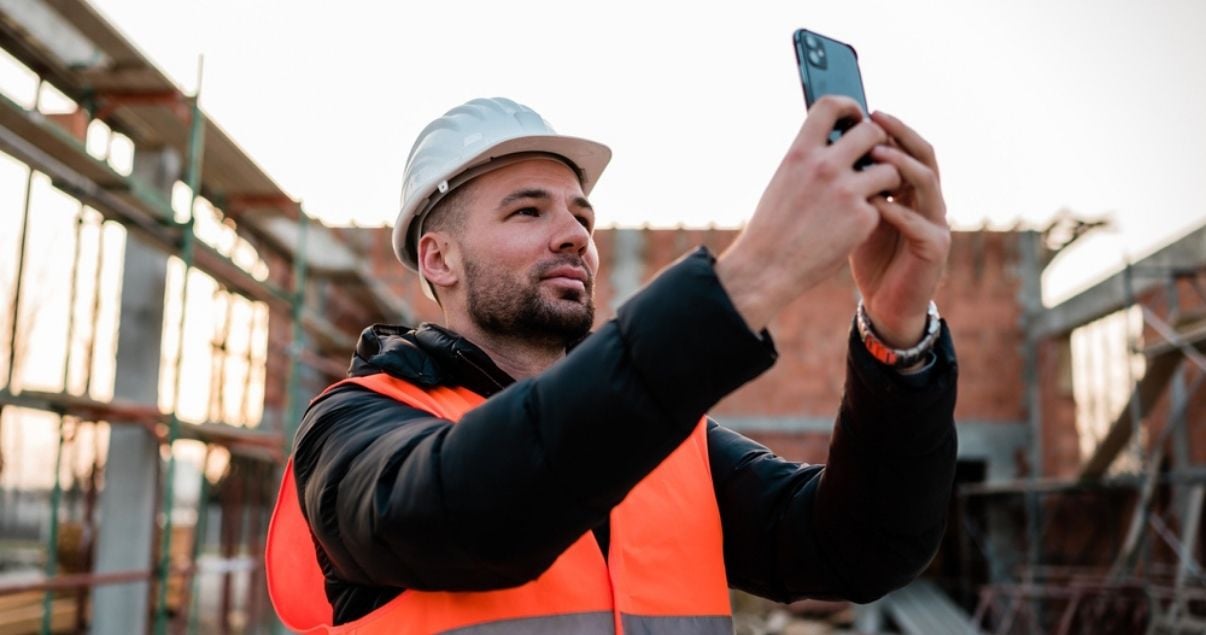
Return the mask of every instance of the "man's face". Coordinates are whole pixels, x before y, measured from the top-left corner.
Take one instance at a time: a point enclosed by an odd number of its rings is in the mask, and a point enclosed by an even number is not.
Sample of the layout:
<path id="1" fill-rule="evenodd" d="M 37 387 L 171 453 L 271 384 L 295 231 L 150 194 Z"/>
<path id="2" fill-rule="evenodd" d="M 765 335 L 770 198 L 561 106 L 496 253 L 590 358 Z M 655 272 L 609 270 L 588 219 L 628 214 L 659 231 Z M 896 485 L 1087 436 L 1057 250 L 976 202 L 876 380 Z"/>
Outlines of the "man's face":
<path id="1" fill-rule="evenodd" d="M 486 174 L 473 181 L 460 239 L 468 316 L 484 331 L 507 337 L 517 337 L 563 345 L 587 335 L 594 320 L 593 283 L 598 266 L 598 254 L 593 238 L 594 214 L 573 171 L 558 161 L 536 159 L 517 163 Z"/>

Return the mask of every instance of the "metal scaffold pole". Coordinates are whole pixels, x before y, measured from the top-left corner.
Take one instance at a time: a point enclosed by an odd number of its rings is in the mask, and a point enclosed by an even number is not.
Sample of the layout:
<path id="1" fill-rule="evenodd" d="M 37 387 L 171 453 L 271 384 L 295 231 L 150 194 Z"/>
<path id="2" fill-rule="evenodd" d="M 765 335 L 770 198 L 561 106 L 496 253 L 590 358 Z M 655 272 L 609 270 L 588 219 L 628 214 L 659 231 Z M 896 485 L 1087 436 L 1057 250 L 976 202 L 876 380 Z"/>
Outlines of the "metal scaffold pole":
<path id="1" fill-rule="evenodd" d="M 1042 387 L 1039 381 L 1043 340 L 1035 335 L 1033 331 L 1035 321 L 1042 311 L 1042 235 L 1037 232 L 1025 232 L 1021 240 L 1021 257 L 1024 264 L 1022 286 L 1020 300 L 1022 304 L 1025 336 L 1023 354 L 1023 363 L 1028 424 L 1030 433 L 1030 473 L 1028 478 L 1032 484 L 1037 483 L 1042 477 L 1044 470 Z M 1023 498 L 1026 538 L 1025 566 L 1021 577 L 1023 584 L 1034 584 L 1036 568 L 1042 557 L 1042 544 L 1043 508 L 1036 492 L 1028 491 Z M 1031 619 L 1025 626 L 1028 633 L 1035 634 L 1038 617 L 1035 612 L 1030 612 Z"/>
<path id="2" fill-rule="evenodd" d="M 92 368 L 97 355 L 96 349 L 99 338 L 98 332 L 101 321 L 101 305 L 103 278 L 105 258 L 105 222 L 102 216 L 97 221 L 97 254 L 95 260 L 96 268 L 93 280 L 93 287 L 92 306 L 90 311 L 91 323 L 89 328 L 87 345 L 84 349 L 86 354 L 84 363 L 85 375 L 84 385 L 82 394 L 86 397 L 91 397 L 93 389 L 93 375 Z"/>
<path id="3" fill-rule="evenodd" d="M 198 513 L 192 547 L 192 560 L 194 567 L 189 579 L 190 592 L 188 602 L 189 606 L 186 629 L 186 633 L 196 633 L 198 626 L 198 617 L 200 608 L 199 595 L 199 572 L 195 566 L 202 551 L 208 520 L 208 506 L 207 502 L 210 494 L 207 472 L 212 452 L 212 446 L 207 445 L 201 468 L 200 490 L 198 500 Z"/>
<path id="4" fill-rule="evenodd" d="M 172 407 L 167 441 L 168 458 L 162 498 L 163 522 L 160 555 L 157 571 L 157 600 L 154 628 L 156 635 L 165 635 L 167 631 L 167 617 L 168 583 L 171 571 L 171 554 L 174 495 L 174 479 L 176 463 L 174 445 L 180 434 L 180 399 L 183 387 L 185 333 L 190 274 L 192 269 L 196 246 L 195 223 L 195 210 L 200 188 L 201 164 L 204 153 L 204 123 L 199 105 L 203 59 L 198 62 L 198 78 L 197 89 L 190 101 L 190 124 L 187 184 L 190 190 L 190 199 L 186 219 L 179 225 L 182 231 L 180 256 L 183 263 L 180 315 L 177 327 L 178 339 Z"/>
<path id="5" fill-rule="evenodd" d="M 82 236 L 83 216 L 86 207 L 81 203 L 78 208 L 75 220 L 75 244 L 70 273 L 67 306 L 67 327 L 66 348 L 62 376 L 62 390 L 64 394 L 69 393 L 70 370 L 72 365 L 75 324 L 75 312 L 77 288 L 76 284 L 81 256 L 80 244 Z M 58 545 L 60 525 L 60 510 L 62 495 L 61 471 L 65 426 L 65 416 L 60 413 L 51 501 L 48 552 L 45 569 L 46 578 L 51 578 L 57 573 L 58 563 Z M 53 591 L 47 590 L 43 597 L 43 611 L 41 629 L 42 635 L 49 635 L 52 629 Z"/>
<path id="6" fill-rule="evenodd" d="M 45 574 L 48 579 L 54 576 L 58 567 L 57 550 L 59 527 L 59 508 L 61 503 L 62 491 L 60 474 L 62 461 L 65 418 L 60 414 L 54 468 L 54 482 L 51 499 L 51 516 L 49 532 L 47 558 L 45 568 Z M 52 628 L 53 600 L 54 591 L 48 589 L 43 596 L 43 607 L 41 629 L 41 635 L 50 635 Z"/>
<path id="7" fill-rule="evenodd" d="M 35 171 L 31 165 L 26 175 L 13 295 L 11 304 L 10 335 L 8 345 L 8 363 L 6 373 L 5 390 L 12 393 L 17 361 L 17 335 L 20 327 L 25 263 L 27 258 L 32 190 Z M 55 544 L 57 540 L 58 500 L 61 493 L 59 478 L 59 464 L 62 452 L 62 419 L 60 418 L 59 436 L 56 453 L 56 463 L 51 504 L 52 504 L 46 562 L 44 570 L 47 577 L 52 577 L 57 565 Z M 53 595 L 48 590 L 43 596 L 43 617 L 41 627 L 41 633 L 49 633 Z M 38 112 L 44 83 L 44 78 L 38 77 L 31 112 Z"/>
<path id="8" fill-rule="evenodd" d="M 288 349 L 289 361 L 289 370 L 285 396 L 285 413 L 282 425 L 283 457 L 289 457 L 300 416 L 300 401 L 297 396 L 300 385 L 300 373 L 304 331 L 302 325 L 303 310 L 305 303 L 305 287 L 307 271 L 306 250 L 309 220 L 299 203 L 298 208 L 299 235 L 296 256 L 293 263 L 293 291 L 291 299 L 291 341 Z M 278 620 L 273 620 L 272 627 L 274 633 L 285 633 L 283 626 Z"/>
<path id="9" fill-rule="evenodd" d="M 293 440 L 301 414 L 299 401 L 297 394 L 300 384 L 300 371 L 304 332 L 302 321 L 305 298 L 305 288 L 307 271 L 306 242 L 307 244 L 309 219 L 298 205 L 299 233 L 297 252 L 293 265 L 294 290 L 292 298 L 291 315 L 291 341 L 289 349 L 290 369 L 286 397 L 286 413 L 283 426 L 284 456 L 288 456 L 291 450 Z"/>
<path id="10" fill-rule="evenodd" d="M 15 375 L 17 340 L 23 289 L 24 266 L 27 255 L 31 196 L 33 180 L 35 172 L 32 166 L 29 166 L 25 184 L 21 226 L 18 244 L 18 251 L 13 295 L 11 307 L 11 324 L 8 355 L 7 378 L 5 384 L 5 391 L 13 392 L 12 386 Z M 39 77 L 31 112 L 38 112 L 44 80 Z"/>

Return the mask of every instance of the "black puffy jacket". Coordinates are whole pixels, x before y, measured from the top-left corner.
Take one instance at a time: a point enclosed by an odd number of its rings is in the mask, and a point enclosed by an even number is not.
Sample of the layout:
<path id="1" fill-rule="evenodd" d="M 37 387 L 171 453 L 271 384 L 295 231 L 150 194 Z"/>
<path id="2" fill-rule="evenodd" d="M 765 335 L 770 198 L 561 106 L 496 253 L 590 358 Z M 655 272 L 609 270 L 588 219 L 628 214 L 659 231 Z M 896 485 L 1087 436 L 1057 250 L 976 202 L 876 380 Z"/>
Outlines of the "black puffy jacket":
<path id="1" fill-rule="evenodd" d="M 716 278 L 712 258 L 703 248 L 677 262 L 620 308 L 617 315 L 538 377 L 514 382 L 472 343 L 440 327 L 424 325 L 415 330 L 377 325 L 362 333 L 349 373 L 355 376 L 385 372 L 420 386 L 461 385 L 489 398 L 455 425 L 352 384 L 329 391 L 309 407 L 298 433 L 293 461 L 303 510 L 313 530 L 337 624 L 356 619 L 407 590 L 486 590 L 514 586 L 535 578 L 584 532 L 592 530 L 606 554 L 608 511 L 686 437 L 711 405 L 773 365 L 776 354 L 767 333 L 751 333 Z M 954 473 L 956 439 L 953 421 L 957 367 L 946 325 L 928 371 L 907 377 L 879 364 L 851 334 L 846 383 L 826 466 L 789 463 L 750 439 L 710 422 L 708 432 L 711 472 L 722 519 L 726 568 L 730 586 L 783 602 L 805 597 L 869 601 L 912 580 L 934 556 L 942 534 Z"/>

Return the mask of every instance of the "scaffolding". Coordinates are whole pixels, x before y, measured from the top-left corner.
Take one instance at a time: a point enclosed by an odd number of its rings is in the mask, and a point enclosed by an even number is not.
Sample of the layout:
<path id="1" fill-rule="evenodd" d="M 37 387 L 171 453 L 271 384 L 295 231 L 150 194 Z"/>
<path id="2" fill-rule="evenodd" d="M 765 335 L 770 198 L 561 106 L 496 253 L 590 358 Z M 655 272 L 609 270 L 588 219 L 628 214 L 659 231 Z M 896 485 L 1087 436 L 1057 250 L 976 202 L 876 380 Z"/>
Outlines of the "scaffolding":
<path id="1" fill-rule="evenodd" d="M 0 5 L 0 47 L 38 76 L 38 96 L 46 84 L 79 105 L 75 113 L 51 116 L 0 95 L 0 150 L 28 166 L 12 297 L 8 310 L 8 361 L 0 408 L 51 413 L 58 424 L 45 563 L 41 580 L 0 580 L 0 615 L 17 616 L 16 598 L 42 594 L 35 629 L 43 633 L 85 630 L 95 617 L 91 597 L 97 589 L 145 583 L 147 613 L 132 620 L 157 633 L 199 630 L 198 585 L 203 574 L 218 575 L 221 598 L 217 629 L 254 630 L 275 622 L 263 595 L 261 555 L 271 497 L 307 393 L 340 375 L 360 324 L 409 321 L 409 308 L 368 274 L 363 253 L 305 213 L 301 204 L 282 191 L 200 108 L 199 91 L 186 95 L 82 0 L 41 0 Z M 103 399 L 93 398 L 92 361 L 100 354 L 96 321 L 102 302 L 106 228 L 123 227 L 129 237 L 126 252 L 141 244 L 161 254 L 165 281 L 169 254 L 179 259 L 181 275 L 174 293 L 180 312 L 174 321 L 160 320 L 175 338 L 174 356 L 167 356 L 171 381 L 169 406 L 119 395 Z M 34 174 L 46 175 L 55 188 L 78 200 L 68 302 L 68 341 L 60 390 L 43 391 L 14 386 L 21 363 L 21 334 Z M 101 427 L 131 429 L 156 444 L 150 478 L 157 494 L 150 517 L 139 520 L 151 532 L 150 567 L 96 571 L 98 506 L 109 465 L 95 450 L 90 471 L 63 486 L 64 452 L 75 452 L 82 436 L 95 440 Z M 196 289 L 189 281 L 204 274 L 215 284 L 209 304 L 218 314 L 210 343 L 209 403 L 205 422 L 190 421 L 181 416 L 182 397 L 189 389 L 185 374 L 186 308 Z M 181 441 L 199 441 L 205 448 L 192 533 L 182 532 L 177 517 L 177 456 Z M 129 138 L 135 149 L 135 170 L 127 176 L 93 153 L 72 126 L 86 130 L 96 121 Z M 242 245 L 254 247 L 260 266 L 250 266 L 232 249 L 209 244 L 198 234 L 196 210 L 203 199 Z M 320 285 L 351 297 L 364 313 L 335 324 L 317 315 Z M 257 368 L 266 387 L 283 393 L 283 408 L 255 417 L 251 394 Z M 60 518 L 65 496 L 83 500 L 81 518 L 68 535 Z M 64 58 L 64 38 L 84 41 L 93 49 L 89 64 Z M 236 408 L 227 407 L 231 364 L 244 368 Z M 203 553 L 212 516 L 221 519 L 217 556 Z M 172 186 L 182 180 L 190 197 L 184 210 L 172 209 Z M 218 462 L 218 454 L 230 457 L 216 488 L 206 475 Z M 98 235 L 95 257 L 84 263 L 83 233 Z M 237 305 L 254 308 L 242 334 L 234 315 Z M 20 618 L 0 623 L 0 633 L 23 632 Z M 76 319 L 76 307 L 91 307 L 89 328 Z M 79 271 L 94 270 L 92 282 L 77 289 Z M 82 364 L 82 390 L 68 378 Z M 67 572 L 60 553 L 78 555 Z M 236 589 L 236 574 L 247 575 L 247 588 Z M 81 542 L 71 551 L 62 548 L 68 537 Z M 263 352 L 251 344 L 257 336 L 266 341 Z M 158 355 L 158 340 L 142 343 Z"/>
<path id="2" fill-rule="evenodd" d="M 77 632 L 96 626 L 95 595 L 106 589 L 144 584 L 143 603 L 135 605 L 142 631 L 266 631 L 274 621 L 262 592 L 261 545 L 273 489 L 306 396 L 343 372 L 359 326 L 373 322 L 411 322 L 410 309 L 370 274 L 358 246 L 314 220 L 200 110 L 199 89 L 184 93 L 83 0 L 0 1 L 0 47 L 37 76 L 38 85 L 53 88 L 79 107 L 72 113 L 51 114 L 0 95 L 0 151 L 28 166 L 15 261 L 18 269 L 7 314 L 7 357 L 0 397 L 0 426 L 15 411 L 43 413 L 55 436 L 46 556 L 37 579 L 0 579 L 0 617 L 28 616 L 9 632 Z M 1206 593 L 1199 559 L 1205 468 L 1167 456 L 1190 425 L 1189 406 L 1201 393 L 1206 317 L 1186 301 L 1203 294 L 1206 228 L 1200 229 L 1057 307 L 1042 307 L 1040 275 L 1054 253 L 1096 226 L 1064 217 L 1046 235 L 1020 231 L 1025 356 L 1031 451 L 1027 457 L 1031 479 L 964 486 L 958 496 L 963 551 L 994 559 L 993 537 L 974 512 L 987 507 L 1018 524 L 1019 565 L 989 567 L 1006 573 L 983 584 L 969 577 L 963 587 L 974 601 L 976 624 L 989 632 L 1202 632 Z M 1077 474 L 1049 477 L 1043 467 L 1057 448 L 1043 446 L 1051 388 L 1043 363 L 1074 329 L 1127 307 L 1137 307 L 1147 330 L 1161 340 L 1142 349 L 1147 371 L 1131 378 L 1131 396 Z M 101 281 L 114 254 L 104 236 L 120 228 L 130 239 L 121 256 L 145 248 L 178 266 L 170 301 L 181 314 L 154 313 L 154 337 L 123 339 L 165 354 L 163 395 L 98 397 L 92 389 L 94 360 L 106 356 L 97 320 L 108 293 Z M 67 340 L 60 390 L 16 389 L 23 306 L 27 305 L 30 220 L 36 173 L 76 200 L 69 272 Z M 130 511 L 151 536 L 140 566 L 98 569 L 98 522 L 116 465 L 99 461 L 101 429 L 127 431 L 155 448 L 144 474 L 150 485 L 149 508 Z M 213 281 L 212 294 L 202 300 L 213 313 L 206 413 L 201 421 L 184 418 L 186 306 L 205 291 L 201 279 Z M 195 521 L 180 518 L 178 451 L 190 440 L 202 444 Z M 79 131 L 100 124 L 130 140 L 136 151 L 130 175 L 90 149 Z M 249 260 L 203 236 L 211 215 L 255 255 Z M 334 317 L 322 304 L 326 292 L 351 298 L 358 314 Z M 1126 450 L 1143 452 L 1137 473 L 1116 475 L 1108 470 Z M 1058 528 L 1085 525 L 1055 560 Z M 203 612 L 206 583 L 216 588 L 217 609 Z M 1155 425 L 1163 395 L 1171 402 L 1164 427 Z M 90 443 L 93 461 L 77 472 L 75 460 Z M 173 207 L 173 188 L 179 183 L 189 202 Z M 259 380 L 279 397 L 252 396 Z M 89 236 L 97 236 L 94 253 L 79 247 Z M 0 474 L 12 457 L 0 444 Z M 237 343 L 255 339 L 263 332 L 264 349 Z M 246 306 L 256 307 L 250 321 L 235 317 Z M 77 510 L 76 519 L 63 518 L 63 508 Z M 124 326 L 138 311 L 121 313 Z M 258 413 L 257 400 L 273 404 Z"/>
<path id="3" fill-rule="evenodd" d="M 1044 477 L 1042 443 L 1035 443 L 1030 478 L 1011 482 L 965 485 L 959 491 L 960 522 L 964 529 L 962 550 L 991 563 L 994 557 L 990 528 L 981 525 L 989 514 L 1013 519 L 1013 526 L 1023 526 L 1025 559 L 1004 576 L 978 587 L 974 623 L 987 632 L 1004 635 L 1014 633 L 1136 633 L 1165 634 L 1206 632 L 1206 576 L 1198 559 L 1203 540 L 1201 520 L 1206 468 L 1193 462 L 1189 454 L 1190 408 L 1201 396 L 1206 365 L 1206 227 L 1202 227 L 1052 309 L 1032 308 L 1027 318 L 1033 434 L 1043 439 L 1045 403 L 1055 399 L 1059 379 L 1039 374 L 1039 357 L 1066 352 L 1072 330 L 1121 310 L 1140 317 L 1142 330 L 1157 341 L 1144 347 L 1129 341 L 1127 350 L 1143 356 L 1145 372 L 1132 373 L 1127 359 L 1129 397 L 1074 476 Z M 1111 465 L 1129 449 L 1138 467 L 1127 473 L 1111 473 Z M 1032 278 L 1050 258 L 1032 262 Z M 977 586 L 966 579 L 964 590 Z"/>

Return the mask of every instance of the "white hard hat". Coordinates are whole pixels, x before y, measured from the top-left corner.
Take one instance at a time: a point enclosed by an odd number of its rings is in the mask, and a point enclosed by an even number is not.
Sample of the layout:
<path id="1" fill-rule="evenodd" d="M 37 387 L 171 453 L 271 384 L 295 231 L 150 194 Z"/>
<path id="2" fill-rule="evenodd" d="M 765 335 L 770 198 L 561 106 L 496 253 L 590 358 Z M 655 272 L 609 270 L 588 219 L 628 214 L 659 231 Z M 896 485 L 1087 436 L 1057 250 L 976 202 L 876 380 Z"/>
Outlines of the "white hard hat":
<path id="1" fill-rule="evenodd" d="M 584 194 L 588 195 L 612 156 L 608 146 L 580 138 L 560 135 L 534 110 L 505 98 L 479 98 L 458 106 L 432 122 L 419 134 L 408 157 L 404 173 L 401 208 L 393 230 L 392 239 L 395 254 L 407 268 L 419 272 L 417 246 L 423 219 L 436 203 L 457 187 L 482 174 L 512 162 L 516 155 L 551 156 L 569 164 L 578 174 Z M 420 276 L 424 293 L 433 298 L 429 284 Z"/>

